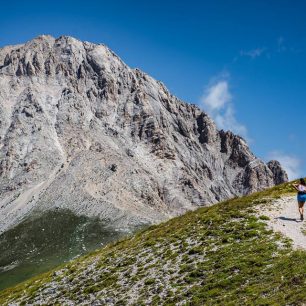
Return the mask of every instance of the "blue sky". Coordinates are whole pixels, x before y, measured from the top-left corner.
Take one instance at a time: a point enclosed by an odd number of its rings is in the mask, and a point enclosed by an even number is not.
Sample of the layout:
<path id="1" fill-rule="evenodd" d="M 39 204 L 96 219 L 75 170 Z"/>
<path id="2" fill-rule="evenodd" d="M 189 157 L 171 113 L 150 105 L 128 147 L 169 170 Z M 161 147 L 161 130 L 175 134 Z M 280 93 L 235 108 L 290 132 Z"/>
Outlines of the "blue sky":
<path id="1" fill-rule="evenodd" d="M 172 93 L 187 102 L 198 104 L 215 118 L 220 127 L 232 129 L 247 138 L 254 153 L 262 159 L 278 158 L 289 171 L 291 178 L 306 175 L 305 151 L 306 147 L 305 135 L 306 77 L 306 1 L 273 0 L 241 1 L 236 0 L 194 1 L 108 1 L 56 1 L 29 1 L 6 1 L 1 4 L 0 33 L 0 46 L 21 43 L 41 34 L 50 34 L 56 37 L 63 35 L 71 35 L 82 40 L 104 43 L 112 49 L 131 67 L 137 67 L 165 83 Z"/>

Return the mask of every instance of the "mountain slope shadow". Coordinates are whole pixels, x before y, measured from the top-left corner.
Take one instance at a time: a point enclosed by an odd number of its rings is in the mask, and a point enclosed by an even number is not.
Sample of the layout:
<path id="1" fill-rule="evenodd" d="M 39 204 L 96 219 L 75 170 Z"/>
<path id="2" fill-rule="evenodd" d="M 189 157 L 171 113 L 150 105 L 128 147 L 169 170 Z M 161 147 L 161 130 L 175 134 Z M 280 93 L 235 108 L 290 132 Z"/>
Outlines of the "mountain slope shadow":
<path id="1" fill-rule="evenodd" d="M 48 270 L 79 255 L 86 253 L 110 242 L 118 239 L 127 233 L 117 231 L 105 226 L 104 222 L 97 218 L 91 218 L 84 216 L 78 216 L 68 210 L 54 210 L 30 216 L 18 225 L 6 232 L 0 235 L 0 290 Z"/>

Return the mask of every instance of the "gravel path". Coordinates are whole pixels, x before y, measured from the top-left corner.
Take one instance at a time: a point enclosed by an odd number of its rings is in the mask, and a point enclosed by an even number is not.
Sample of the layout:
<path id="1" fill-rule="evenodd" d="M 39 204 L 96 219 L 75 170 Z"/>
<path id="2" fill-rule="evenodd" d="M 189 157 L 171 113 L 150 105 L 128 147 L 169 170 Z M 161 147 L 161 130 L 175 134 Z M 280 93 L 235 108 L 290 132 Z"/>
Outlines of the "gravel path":
<path id="1" fill-rule="evenodd" d="M 260 215 L 264 215 L 269 217 L 271 219 L 266 221 L 269 226 L 275 231 L 281 232 L 284 235 L 293 240 L 293 247 L 297 249 L 300 248 L 306 249 L 306 220 L 300 222 L 300 216 L 298 211 L 298 207 L 297 203 L 296 196 L 288 196 L 277 200 L 273 201 L 273 203 L 265 206 L 261 206 L 259 212 Z M 304 217 L 306 218 L 306 204 Z M 305 234 L 302 232 L 305 231 Z"/>

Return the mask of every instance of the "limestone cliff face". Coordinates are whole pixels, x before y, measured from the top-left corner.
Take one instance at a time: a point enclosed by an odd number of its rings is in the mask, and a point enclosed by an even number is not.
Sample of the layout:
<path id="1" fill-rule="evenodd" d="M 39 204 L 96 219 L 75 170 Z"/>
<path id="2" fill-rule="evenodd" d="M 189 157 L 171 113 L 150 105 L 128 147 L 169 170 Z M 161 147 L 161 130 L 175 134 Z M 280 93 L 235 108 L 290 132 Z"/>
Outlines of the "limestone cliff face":
<path id="1" fill-rule="evenodd" d="M 106 220 L 114 227 L 128 227 L 135 224 L 155 222 L 180 214 L 189 209 L 259 190 L 287 180 L 286 174 L 279 164 L 266 164 L 254 156 L 242 138 L 230 132 L 219 131 L 210 117 L 194 105 L 187 104 L 170 94 L 163 84 L 137 69 L 131 69 L 115 54 L 105 46 L 79 41 L 71 37 L 63 36 L 57 39 L 50 36 L 41 36 L 25 44 L 0 48 L 0 230 L 4 230 L 15 223 L 32 210 L 41 209 L 68 208 L 79 214 L 94 215 Z"/>

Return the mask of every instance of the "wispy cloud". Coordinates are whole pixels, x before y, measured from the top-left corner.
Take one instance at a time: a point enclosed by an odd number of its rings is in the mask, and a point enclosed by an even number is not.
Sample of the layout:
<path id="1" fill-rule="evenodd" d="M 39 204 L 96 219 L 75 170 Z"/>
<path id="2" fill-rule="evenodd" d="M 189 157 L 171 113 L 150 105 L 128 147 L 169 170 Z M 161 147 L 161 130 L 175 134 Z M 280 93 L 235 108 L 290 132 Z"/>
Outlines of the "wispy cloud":
<path id="1" fill-rule="evenodd" d="M 240 59 L 238 58 L 247 57 L 253 60 L 257 58 L 262 57 L 269 59 L 275 55 L 277 53 L 290 53 L 297 54 L 302 52 L 304 50 L 300 47 L 302 46 L 294 45 L 290 45 L 290 44 L 287 39 L 286 40 L 284 36 L 279 36 L 272 43 L 267 46 L 254 48 L 249 50 L 247 49 L 240 50 L 240 52 L 234 57 L 233 62 L 236 62 Z"/>
<path id="2" fill-rule="evenodd" d="M 301 160 L 295 156 L 285 154 L 279 151 L 273 151 L 268 154 L 268 159 L 271 160 L 278 160 L 286 171 L 290 180 L 292 180 L 301 177 L 301 170 L 300 172 L 301 166 Z"/>
<path id="3" fill-rule="evenodd" d="M 284 52 L 288 49 L 287 48 L 285 45 L 285 41 L 284 37 L 280 36 L 277 40 L 277 51 L 280 52 Z"/>
<path id="4" fill-rule="evenodd" d="M 246 51 L 245 50 L 241 50 L 240 52 L 240 56 L 244 56 L 249 57 L 252 59 L 254 59 L 258 57 L 259 57 L 265 53 L 267 49 L 263 47 L 264 48 L 258 48 Z"/>
<path id="5" fill-rule="evenodd" d="M 289 43 L 288 42 L 283 36 L 281 36 L 277 38 L 277 47 L 276 51 L 279 53 L 283 53 L 286 52 L 294 54 L 298 54 L 302 52 L 303 52 L 303 50 L 300 45 L 299 47 L 299 42 L 295 42 L 298 43 L 293 45 Z"/>
<path id="6" fill-rule="evenodd" d="M 218 128 L 225 130 L 230 130 L 240 135 L 249 140 L 247 134 L 247 128 L 243 125 L 238 122 L 235 116 L 235 112 L 234 107 L 232 100 L 232 94 L 230 93 L 228 80 L 224 79 L 216 80 L 208 86 L 207 86 L 201 99 L 201 103 L 203 106 L 205 111 L 213 118 L 216 123 Z"/>

